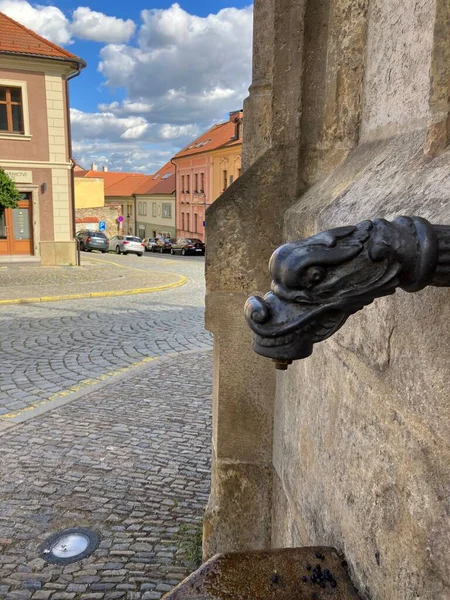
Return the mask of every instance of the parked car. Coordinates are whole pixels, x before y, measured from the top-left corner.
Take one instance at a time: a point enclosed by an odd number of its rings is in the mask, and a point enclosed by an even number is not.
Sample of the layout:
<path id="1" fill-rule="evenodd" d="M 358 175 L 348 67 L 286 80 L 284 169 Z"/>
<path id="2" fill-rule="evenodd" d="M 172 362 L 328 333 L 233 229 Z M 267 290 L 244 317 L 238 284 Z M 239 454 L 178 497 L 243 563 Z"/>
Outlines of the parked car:
<path id="1" fill-rule="evenodd" d="M 172 246 L 173 240 L 169 238 L 157 238 L 155 245 L 152 247 L 152 251 L 161 253 L 166 252 L 170 252 Z"/>
<path id="2" fill-rule="evenodd" d="M 107 237 L 104 232 L 97 231 L 91 230 L 81 230 L 75 235 L 79 241 L 81 250 L 90 252 L 93 250 L 98 250 L 105 254 L 109 250 L 109 241 Z"/>
<path id="3" fill-rule="evenodd" d="M 157 238 L 153 237 L 151 238 L 145 238 L 144 237 L 143 242 L 145 246 L 145 251 L 149 252 L 152 251 L 153 247 L 156 243 L 157 242 Z"/>
<path id="4" fill-rule="evenodd" d="M 194 254 L 205 255 L 205 245 L 200 239 L 192 238 L 180 238 L 173 243 L 170 250 L 171 254 L 176 254 L 174 253 L 180 252 L 182 256 L 189 254 Z"/>
<path id="5" fill-rule="evenodd" d="M 137 256 L 142 256 L 145 249 L 145 247 L 140 237 L 119 235 L 111 238 L 109 246 L 110 251 L 115 251 L 119 256 L 122 252 L 124 255 L 131 253 L 139 255 Z"/>

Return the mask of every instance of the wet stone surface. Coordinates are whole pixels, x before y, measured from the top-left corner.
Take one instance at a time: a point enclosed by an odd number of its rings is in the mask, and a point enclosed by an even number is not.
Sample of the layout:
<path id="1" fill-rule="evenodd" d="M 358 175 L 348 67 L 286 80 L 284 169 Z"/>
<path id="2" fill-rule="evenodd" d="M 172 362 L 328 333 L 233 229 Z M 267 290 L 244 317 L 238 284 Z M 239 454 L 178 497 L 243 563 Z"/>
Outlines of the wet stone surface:
<path id="1" fill-rule="evenodd" d="M 209 350 L 157 361 L 131 379 L 112 384 L 5 432 L 0 438 L 2 457 L 0 465 L 0 598 L 22 600 L 157 600 L 195 568 L 194 561 L 198 554 L 199 528 L 209 492 L 211 381 L 212 356 Z M 69 527 L 88 527 L 101 535 L 100 545 L 93 555 L 79 562 L 64 566 L 46 564 L 39 556 L 39 546 L 52 533 Z"/>

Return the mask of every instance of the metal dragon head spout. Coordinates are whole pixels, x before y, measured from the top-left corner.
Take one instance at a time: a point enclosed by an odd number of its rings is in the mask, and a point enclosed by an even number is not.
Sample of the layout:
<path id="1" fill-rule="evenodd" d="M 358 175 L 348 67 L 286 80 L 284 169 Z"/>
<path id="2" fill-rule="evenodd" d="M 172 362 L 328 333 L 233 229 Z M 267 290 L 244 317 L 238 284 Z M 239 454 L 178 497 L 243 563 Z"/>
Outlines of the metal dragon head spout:
<path id="1" fill-rule="evenodd" d="M 438 251 L 437 236 L 428 222 L 419 218 L 400 217 L 391 223 L 382 219 L 363 222 L 355 226 L 340 227 L 323 232 L 304 240 L 283 244 L 272 255 L 269 265 L 272 281 L 271 291 L 262 298 L 254 295 L 248 299 L 245 308 L 246 319 L 254 334 L 253 346 L 257 353 L 275 360 L 281 369 L 294 360 L 308 357 L 312 353 L 313 345 L 328 338 L 342 326 L 349 316 L 372 302 L 375 298 L 394 293 L 398 285 L 409 291 L 416 291 L 429 284 L 437 263 Z"/>

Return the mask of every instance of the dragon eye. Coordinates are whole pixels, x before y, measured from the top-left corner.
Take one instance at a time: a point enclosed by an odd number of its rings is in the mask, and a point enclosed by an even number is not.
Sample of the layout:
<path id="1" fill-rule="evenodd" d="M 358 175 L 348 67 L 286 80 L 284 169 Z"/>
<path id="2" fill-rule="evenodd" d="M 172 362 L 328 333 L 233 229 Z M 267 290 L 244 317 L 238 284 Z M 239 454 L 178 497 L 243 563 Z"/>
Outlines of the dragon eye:
<path id="1" fill-rule="evenodd" d="M 308 285 L 314 285 L 320 282 L 324 279 L 326 273 L 326 269 L 322 267 L 318 266 L 313 266 L 308 269 L 305 278 Z"/>

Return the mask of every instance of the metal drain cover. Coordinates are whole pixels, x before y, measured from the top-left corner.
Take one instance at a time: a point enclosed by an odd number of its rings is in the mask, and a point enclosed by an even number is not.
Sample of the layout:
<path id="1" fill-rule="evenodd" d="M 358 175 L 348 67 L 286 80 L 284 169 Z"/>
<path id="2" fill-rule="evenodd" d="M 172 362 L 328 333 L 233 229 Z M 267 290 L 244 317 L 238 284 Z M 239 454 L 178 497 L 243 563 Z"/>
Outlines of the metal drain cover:
<path id="1" fill-rule="evenodd" d="M 59 564 L 66 564 L 78 561 L 87 557 L 95 551 L 99 544 L 100 539 L 98 534 L 94 531 L 83 528 L 71 528 L 56 533 L 49 537 L 42 545 L 40 551 L 41 557 L 47 562 Z"/>

